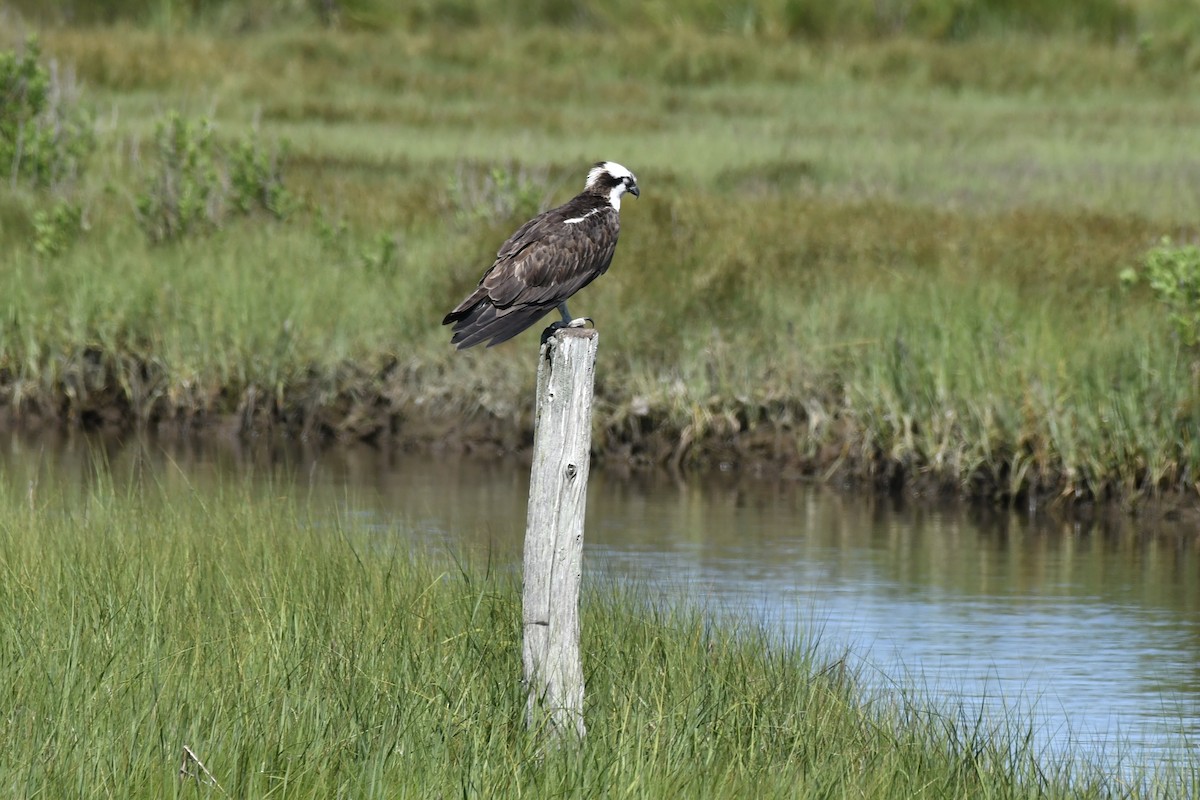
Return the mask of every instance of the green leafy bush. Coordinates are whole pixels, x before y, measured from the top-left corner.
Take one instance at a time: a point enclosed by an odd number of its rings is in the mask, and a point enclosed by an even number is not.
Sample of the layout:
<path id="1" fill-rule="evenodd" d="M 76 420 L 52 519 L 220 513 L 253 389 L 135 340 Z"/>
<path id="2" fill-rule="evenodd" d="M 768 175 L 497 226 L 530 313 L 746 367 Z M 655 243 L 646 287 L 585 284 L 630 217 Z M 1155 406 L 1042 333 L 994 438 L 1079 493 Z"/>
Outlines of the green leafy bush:
<path id="1" fill-rule="evenodd" d="M 188 120 L 173 112 L 157 124 L 155 134 L 156 165 L 136 203 L 139 222 L 151 242 L 160 243 L 219 229 L 229 214 L 247 215 L 260 209 L 281 219 L 291 205 L 291 198 L 283 185 L 280 148 L 268 149 L 252 134 L 230 149 L 223 148 L 215 138 L 213 124 L 209 119 Z"/>
<path id="2" fill-rule="evenodd" d="M 1200 344 L 1200 247 L 1193 245 L 1174 245 L 1169 238 L 1164 237 L 1160 245 L 1152 249 L 1145 258 L 1144 273 L 1148 285 L 1159 301 L 1165 305 L 1176 333 L 1183 344 L 1193 348 Z M 1139 282 L 1142 276 L 1135 269 L 1126 269 L 1121 274 L 1122 283 L 1128 286 Z"/>
<path id="3" fill-rule="evenodd" d="M 221 187 L 211 123 L 207 118 L 189 122 L 176 113 L 172 113 L 156 125 L 155 135 L 158 163 L 146 189 L 137 200 L 138 217 L 143 229 L 152 242 L 161 242 L 177 239 L 200 230 L 217 227 L 221 214 L 220 204 L 224 194 Z"/>
<path id="4" fill-rule="evenodd" d="M 29 38 L 22 53 L 11 51 L 0 52 L 0 166 L 13 184 L 22 179 L 38 187 L 54 187 L 77 178 L 87 157 L 95 147 L 91 117 L 78 105 L 78 92 L 72 78 L 52 61 L 48 67 L 41 63 L 37 38 Z"/>
<path id="5" fill-rule="evenodd" d="M 65 251 L 75 240 L 85 227 L 82 208 L 77 204 L 63 200 L 58 202 L 50 209 L 36 211 L 33 218 L 34 232 L 34 250 L 41 256 L 47 258 L 55 257 Z"/>
<path id="6" fill-rule="evenodd" d="M 285 217 L 293 204 L 292 195 L 283 187 L 282 170 L 282 161 L 286 151 L 285 147 L 267 149 L 253 136 L 247 135 L 235 146 L 229 156 L 230 178 L 234 204 L 240 213 L 247 214 L 260 209 L 279 219 Z"/>

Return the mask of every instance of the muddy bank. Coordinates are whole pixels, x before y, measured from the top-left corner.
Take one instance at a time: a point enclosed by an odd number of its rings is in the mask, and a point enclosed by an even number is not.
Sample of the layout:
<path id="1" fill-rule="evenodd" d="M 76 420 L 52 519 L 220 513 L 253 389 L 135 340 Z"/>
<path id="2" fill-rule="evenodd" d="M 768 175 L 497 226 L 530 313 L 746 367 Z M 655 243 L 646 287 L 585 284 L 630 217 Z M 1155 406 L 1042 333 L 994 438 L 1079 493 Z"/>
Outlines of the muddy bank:
<path id="1" fill-rule="evenodd" d="M 48 390 L 32 391 L 10 380 L 0 386 L 0 429 L 36 435 L 77 431 L 119 438 L 141 433 L 170 444 L 205 439 L 246 444 L 294 443 L 313 448 L 354 443 L 385 450 L 526 458 L 533 440 L 532 397 L 511 397 L 498 393 L 486 376 L 476 376 L 478 384 L 463 386 L 464 372 L 455 367 L 389 362 L 371 372 L 349 364 L 335 374 L 314 375 L 286 387 L 173 387 L 151 367 L 123 365 L 119 380 L 98 355 L 92 372 Z M 912 498 L 965 499 L 982 506 L 1016 507 L 1033 511 L 1053 508 L 1085 519 L 1112 513 L 1158 519 L 1200 521 L 1200 500 L 1192 484 L 1145 486 L 1131 492 L 1113 480 L 1084 487 L 1052 463 L 1028 468 L 1014 481 L 1010 453 L 966 473 L 913 456 L 891 457 L 850 414 L 811 412 L 835 407 L 834 398 L 713 399 L 682 414 L 665 399 L 620 396 L 598 385 L 594 416 L 593 458 L 606 469 L 632 472 L 663 469 L 676 473 L 728 473 L 763 479 L 806 480 Z"/>

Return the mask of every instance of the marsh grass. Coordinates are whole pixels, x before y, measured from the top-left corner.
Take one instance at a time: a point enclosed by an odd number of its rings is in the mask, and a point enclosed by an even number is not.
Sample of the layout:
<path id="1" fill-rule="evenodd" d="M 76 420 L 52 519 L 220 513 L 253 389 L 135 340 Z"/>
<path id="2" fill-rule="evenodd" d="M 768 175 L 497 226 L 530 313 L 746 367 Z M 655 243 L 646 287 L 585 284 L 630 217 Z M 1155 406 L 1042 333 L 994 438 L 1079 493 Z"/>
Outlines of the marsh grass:
<path id="1" fill-rule="evenodd" d="M 1176 338 L 1146 289 L 1123 290 L 1117 277 L 1165 236 L 1192 242 L 1200 209 L 1193 107 L 1138 62 L 1136 47 L 1070 37 L 981 36 L 950 44 L 903 37 L 829 45 L 691 27 L 630 29 L 620 36 L 553 26 L 505 33 L 506 48 L 490 47 L 497 30 L 481 23 L 452 31 L 336 32 L 295 26 L 239 37 L 133 28 L 46 30 L 45 53 L 73 66 L 96 115 L 97 148 L 75 194 L 83 224 L 70 242 L 35 245 L 57 199 L 27 188 L 0 196 L 0 398 L 19 417 L 95 425 L 228 423 L 242 432 L 267 427 L 315 436 L 524 446 L 529 432 L 529 344 L 455 355 L 446 345 L 439 318 L 478 278 L 500 242 L 533 210 L 568 198 L 596 157 L 621 158 L 636 170 L 646 190 L 626 207 L 618 261 L 579 301 L 603 331 L 596 438 L 601 455 L 642 463 L 786 465 L 801 473 L 961 491 L 1004 501 L 1030 496 L 1139 499 L 1166 490 L 1191 491 L 1200 459 L 1195 358 Z M 291 143 L 268 177 L 294 200 L 286 219 L 232 216 L 204 234 L 152 248 L 135 222 L 139 193 L 146 192 L 155 124 L 168 110 L 213 120 L 213 145 L 230 150 L 254 136 L 264 154 Z M 527 76 L 546 73 L 533 99 Z"/>
<path id="2" fill-rule="evenodd" d="M 872 38 L 904 34 L 931 38 L 956 40 L 1007 29 L 1036 34 L 1071 34 L 1109 41 L 1128 35 L 1156 16 L 1153 5 L 1123 3 L 1116 0 L 1066 0 L 1050 7 L 1018 0 L 918 0 L 914 2 L 869 2 L 857 0 L 823 3 L 812 0 L 751 0 L 730 6 L 713 0 L 690 0 L 686 2 L 581 2 L 565 6 L 538 0 L 504 3 L 493 0 L 419 0 L 401 7 L 378 0 L 256 0 L 252 2 L 217 2 L 199 5 L 171 0 L 118 0 L 97 6 L 65 0 L 41 5 L 27 0 L 12 0 L 13 7 L 42 21 L 68 21 L 85 24 L 110 23 L 121 20 L 169 28 L 206 24 L 243 30 L 302 19 L 306 23 L 355 29 L 386 30 L 398 27 L 559 26 L 571 29 L 607 29 L 623 26 L 666 28 L 686 25 L 703 31 L 730 30 L 774 37 L 822 39 L 845 37 Z"/>
<path id="3" fill-rule="evenodd" d="M 261 475 L 196 485 L 175 469 L 116 478 L 101 464 L 76 488 L 6 479 L 0 510 L 0 672 L 7 698 L 0 722 L 0 786 L 7 796 L 138 797 L 190 796 L 385 797 L 560 795 L 584 797 L 825 797 L 831 794 L 879 797 L 1124 797 L 1128 787 L 1089 764 L 1040 757 L 1021 719 L 986 720 L 970 709 L 943 710 L 916 696 L 864 698 L 844 663 L 798 637 L 788 644 L 751 621 L 716 623 L 694 604 L 671 602 L 638 585 L 595 585 L 582 604 L 589 735 L 584 746 L 546 753 L 522 729 L 524 703 L 519 682 L 519 580 L 507 566 L 414 545 L 402 527 L 364 525 L 349 497 L 341 508 L 306 506 L 279 476 Z M 1143 779 L 1160 796 L 1182 796 L 1182 777 L 1166 774 Z"/>

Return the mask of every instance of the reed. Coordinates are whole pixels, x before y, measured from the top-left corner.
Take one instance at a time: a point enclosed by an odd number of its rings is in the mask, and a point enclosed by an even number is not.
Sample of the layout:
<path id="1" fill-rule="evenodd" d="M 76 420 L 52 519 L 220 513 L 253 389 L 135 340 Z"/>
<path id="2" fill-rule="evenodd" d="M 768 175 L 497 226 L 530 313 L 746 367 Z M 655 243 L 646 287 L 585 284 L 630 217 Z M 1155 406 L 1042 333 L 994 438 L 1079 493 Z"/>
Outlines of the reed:
<path id="1" fill-rule="evenodd" d="M 1068 37 L 977 36 L 954 44 L 909 38 L 822 44 L 695 27 L 629 30 L 622 36 L 555 25 L 505 33 L 508 49 L 485 46 L 498 31 L 483 20 L 454 30 L 320 31 L 301 25 L 231 39 L 199 24 L 182 32 L 129 28 L 43 30 L 45 56 L 73 69 L 95 122 L 95 148 L 75 182 L 50 188 L 16 184 L 0 201 L 0 396 L 19 419 L 97 425 L 228 425 L 331 437 L 528 446 L 532 351 L 519 342 L 494 351 L 453 354 L 437 322 L 529 211 L 567 198 L 596 157 L 621 158 L 637 171 L 648 192 L 626 208 L 617 263 L 579 300 L 606 336 L 598 372 L 598 455 L 642 463 L 785 465 L 803 473 L 944 489 L 994 498 L 1113 497 L 1132 502 L 1170 489 L 1191 493 L 1200 457 L 1194 352 L 1180 343 L 1145 287 L 1123 288 L 1118 278 L 1164 236 L 1192 241 L 1200 208 L 1190 137 L 1195 117 L 1176 88 L 1188 73 L 1166 82 L 1134 45 Z M 158 165 L 155 132 L 167 109 L 213 120 L 211 170 L 227 170 L 221 152 L 277 153 L 241 181 L 281 180 L 291 204 L 285 213 L 226 213 L 181 239 L 152 244 L 137 217 Z M 530 103 L 527 77 L 555 65 Z"/>
<path id="2" fill-rule="evenodd" d="M 196 483 L 175 470 L 116 476 L 99 462 L 79 485 L 7 479 L 0 492 L 0 677 L 8 697 L 0 724 L 0 786 L 6 796 L 139 797 L 189 796 L 386 797 L 556 795 L 570 796 L 823 797 L 833 794 L 880 797 L 1122 797 L 1134 786 L 1162 797 L 1186 795 L 1185 773 L 1106 777 L 1095 764 L 1039 757 L 1020 718 L 986 722 L 970 709 L 941 709 L 916 696 L 864 699 L 840 660 L 799 636 L 783 642 L 751 621 L 716 623 L 697 605 L 668 602 L 637 585 L 592 585 L 582 604 L 589 736 L 581 747 L 545 753 L 523 729 L 518 580 L 506 567 L 413 544 L 403 526 L 366 525 L 350 509 L 297 502 L 284 474 Z"/>

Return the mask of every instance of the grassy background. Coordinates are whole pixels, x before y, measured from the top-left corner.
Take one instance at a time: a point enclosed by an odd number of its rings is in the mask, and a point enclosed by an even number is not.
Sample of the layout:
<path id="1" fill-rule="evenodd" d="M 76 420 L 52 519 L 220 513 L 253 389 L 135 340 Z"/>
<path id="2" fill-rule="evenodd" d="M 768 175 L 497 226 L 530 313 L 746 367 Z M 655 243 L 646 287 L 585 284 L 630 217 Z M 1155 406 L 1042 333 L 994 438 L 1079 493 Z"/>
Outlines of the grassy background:
<path id="1" fill-rule="evenodd" d="M 696 607 L 672 607 L 633 586 L 594 586 L 585 593 L 583 619 L 588 735 L 584 746 L 545 754 L 523 730 L 524 700 L 519 683 L 519 583 L 517 576 L 414 547 L 401 532 L 366 523 L 360 514 L 296 501 L 287 474 L 217 478 L 198 485 L 178 470 L 138 471 L 130 476 L 98 465 L 85 481 L 43 485 L 37 472 L 6 478 L 0 491 L 0 677 L 6 697 L 0 728 L 0 791 L 10 797 L 503 797 L 523 795 L 585 797 L 1066 797 L 1189 796 L 1185 763 L 1177 773 L 1105 775 L 1100 765 L 1039 756 L 1027 723 L 1017 717 L 985 723 L 973 709 L 943 709 L 912 696 L 863 702 L 843 662 L 800 640 L 786 646 L 753 624 L 713 626 Z M 184 756 L 186 746 L 209 773 Z"/>
<path id="2" fill-rule="evenodd" d="M 1192 493 L 1200 452 L 1196 356 L 1178 345 L 1163 312 L 1143 290 L 1123 291 L 1116 277 L 1164 236 L 1194 241 L 1200 203 L 1193 96 L 1200 60 L 1171 36 L 1197 22 L 1181 4 L 1096 1 L 1058 4 L 957 3 L 974 23 L 938 28 L 936 3 L 748 3 L 741 6 L 577 3 L 566 19 L 536 2 L 505 11 L 485 2 L 416 3 L 400 13 L 383 4 L 6 4 L 5 46 L 34 31 L 92 114 L 97 146 L 79 180 L 44 189 L 16 183 L 0 199 L 0 391 L 11 416 L 91 425 L 203 421 L 246 431 L 274 425 L 305 434 L 520 447 L 528 440 L 533 336 L 498 350 L 452 354 L 438 320 L 478 278 L 498 244 L 530 213 L 569 198 L 594 159 L 616 158 L 637 171 L 644 195 L 624 208 L 622 242 L 612 271 L 576 301 L 601 329 L 597 450 L 615 461 L 784 465 L 801 473 L 859 478 L 890 486 L 944 487 L 1000 499 L 1031 495 L 1136 499 L 1170 488 Z M 283 180 L 298 202 L 287 218 L 228 218 L 207 235 L 154 246 L 137 226 L 134 210 L 155 167 L 154 126 L 168 110 L 214 119 L 218 141 L 289 142 Z M 38 213 L 64 200 L 82 208 L 85 230 L 55 256 L 35 253 Z M 798 25 L 820 7 L 836 22 Z"/>
<path id="3" fill-rule="evenodd" d="M 1069 33 L 1109 41 L 1128 36 L 1151 25 L 1186 14 L 1187 4 L 1178 0 L 1078 0 L 1049 4 L 1019 0 L 842 0 L 833 4 L 812 0 L 741 0 L 731 3 L 704 0 L 636 2 L 632 0 L 553 2 L 536 0 L 502 3 L 491 0 L 423 0 L 399 5 L 381 0 L 109 0 L 100 2 L 11 0 L 10 5 L 42 22 L 89 24 L 121 21 L 172 26 L 199 24 L 254 28 L 297 19 L 326 26 L 371 29 L 550 25 L 578 30 L 613 30 L 626 26 L 664 28 L 686 26 L 706 30 L 731 30 L 739 33 L 813 39 L 910 35 L 951 40 L 1014 30 L 1037 35 Z"/>

